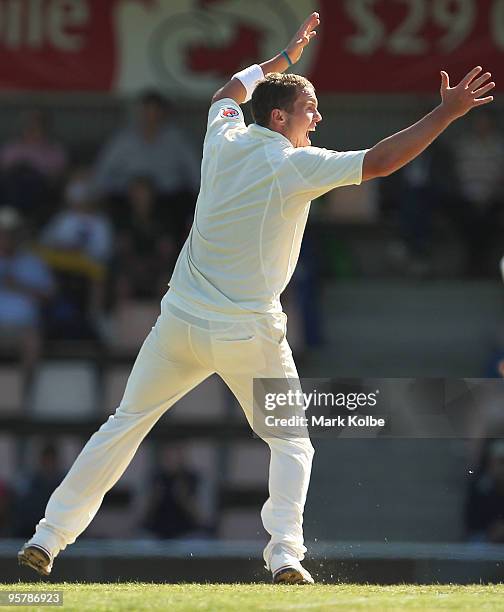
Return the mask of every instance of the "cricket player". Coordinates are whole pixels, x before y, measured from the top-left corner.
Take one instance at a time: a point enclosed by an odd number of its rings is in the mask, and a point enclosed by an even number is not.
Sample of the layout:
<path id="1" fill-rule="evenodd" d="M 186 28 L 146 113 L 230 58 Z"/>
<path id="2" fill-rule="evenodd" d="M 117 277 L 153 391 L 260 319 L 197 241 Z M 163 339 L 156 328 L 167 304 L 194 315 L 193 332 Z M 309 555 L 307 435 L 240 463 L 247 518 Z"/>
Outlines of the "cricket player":
<path id="1" fill-rule="evenodd" d="M 284 51 L 268 61 L 240 71 L 214 95 L 210 107 L 201 168 L 201 184 L 193 226 L 179 256 L 168 290 L 161 303 L 161 314 L 139 352 L 118 409 L 88 441 L 59 487 L 54 491 L 34 535 L 17 555 L 20 562 L 47 576 L 51 571 L 54 558 L 84 531 L 97 512 L 107 491 L 116 483 L 132 459 L 140 443 L 163 413 L 186 393 L 216 372 L 236 396 L 252 426 L 252 382 L 254 378 L 294 380 L 299 378 L 286 337 L 286 319 L 279 300 L 295 269 L 311 200 L 335 188 L 389 175 L 416 157 L 455 120 L 476 107 L 492 102 L 490 75 L 477 66 L 454 87 L 450 87 L 448 74 L 441 71 L 441 102 L 435 109 L 410 127 L 383 140 L 368 150 L 340 152 L 311 146 L 310 136 L 322 119 L 314 86 L 303 76 L 282 73 L 299 60 L 304 49 L 315 37 L 320 14 L 314 13 L 307 18 Z M 301 564 L 305 554 L 302 521 L 314 450 L 307 435 L 263 437 L 270 448 L 269 497 L 261 510 L 262 521 L 270 539 L 264 551 L 265 567 L 271 571 L 274 583 L 313 583 L 313 579 Z M 254 122 L 247 127 L 240 105 L 251 99 Z M 338 80 L 338 62 L 334 61 L 334 78 Z"/>

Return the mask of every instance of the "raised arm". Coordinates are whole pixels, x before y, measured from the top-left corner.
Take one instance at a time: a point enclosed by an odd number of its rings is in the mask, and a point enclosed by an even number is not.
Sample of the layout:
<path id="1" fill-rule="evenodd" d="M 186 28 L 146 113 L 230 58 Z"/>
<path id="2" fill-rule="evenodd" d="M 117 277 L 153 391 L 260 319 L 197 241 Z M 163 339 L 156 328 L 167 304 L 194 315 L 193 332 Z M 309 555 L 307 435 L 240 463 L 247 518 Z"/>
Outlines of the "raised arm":
<path id="1" fill-rule="evenodd" d="M 295 64 L 300 58 L 304 49 L 316 35 L 314 28 L 318 26 L 320 21 L 318 12 L 314 12 L 308 17 L 300 27 L 284 51 L 281 52 L 271 59 L 259 65 L 264 76 L 272 72 L 284 72 L 291 65 Z M 230 98 L 241 104 L 246 101 L 247 92 L 245 87 L 238 78 L 234 77 L 216 92 L 212 98 L 212 103 L 224 98 Z M 291 63 L 290 65 L 285 53 L 286 53 Z"/>
<path id="2" fill-rule="evenodd" d="M 363 166 L 363 180 L 387 176 L 401 168 L 420 154 L 455 120 L 461 117 L 474 108 L 492 102 L 493 96 L 482 97 L 495 86 L 495 82 L 487 82 L 491 75 L 488 71 L 478 77 L 483 68 L 478 66 L 473 69 L 454 88 L 450 87 L 448 73 L 441 71 L 441 103 L 432 111 L 413 125 L 379 142 L 365 154 Z"/>

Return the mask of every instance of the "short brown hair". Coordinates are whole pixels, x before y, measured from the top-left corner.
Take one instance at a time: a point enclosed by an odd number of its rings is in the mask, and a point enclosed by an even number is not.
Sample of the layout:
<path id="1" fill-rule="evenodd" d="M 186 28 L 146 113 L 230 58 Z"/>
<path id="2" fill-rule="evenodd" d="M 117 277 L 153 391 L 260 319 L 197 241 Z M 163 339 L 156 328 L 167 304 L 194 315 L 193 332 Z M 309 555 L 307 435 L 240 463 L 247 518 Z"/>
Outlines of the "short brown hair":
<path id="1" fill-rule="evenodd" d="M 304 77 L 294 74 L 270 73 L 264 79 L 259 82 L 254 91 L 251 100 L 252 104 L 251 109 L 253 118 L 255 123 L 264 127 L 268 127 L 270 122 L 271 112 L 276 108 L 284 110 L 287 112 L 292 112 L 296 98 L 301 91 L 306 88 L 314 88 L 311 82 Z"/>

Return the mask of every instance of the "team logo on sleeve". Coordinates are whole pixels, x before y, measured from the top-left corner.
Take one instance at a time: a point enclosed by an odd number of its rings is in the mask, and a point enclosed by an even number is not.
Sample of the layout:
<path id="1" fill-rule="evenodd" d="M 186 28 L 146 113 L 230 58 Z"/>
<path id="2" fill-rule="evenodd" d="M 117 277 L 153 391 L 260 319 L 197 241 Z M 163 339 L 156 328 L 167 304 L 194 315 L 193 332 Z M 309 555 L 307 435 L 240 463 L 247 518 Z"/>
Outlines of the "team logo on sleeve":
<path id="1" fill-rule="evenodd" d="M 221 110 L 221 116 L 227 118 L 235 118 L 239 116 L 239 111 L 236 109 L 232 107 L 226 107 Z"/>

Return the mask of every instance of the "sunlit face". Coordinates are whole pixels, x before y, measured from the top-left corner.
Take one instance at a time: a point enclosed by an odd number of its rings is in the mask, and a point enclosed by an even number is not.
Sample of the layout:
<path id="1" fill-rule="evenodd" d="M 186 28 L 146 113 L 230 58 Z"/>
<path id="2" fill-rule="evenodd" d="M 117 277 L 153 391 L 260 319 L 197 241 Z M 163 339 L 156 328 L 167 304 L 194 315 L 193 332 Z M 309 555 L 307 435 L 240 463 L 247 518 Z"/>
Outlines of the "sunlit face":
<path id="1" fill-rule="evenodd" d="M 311 145 L 310 132 L 315 131 L 317 124 L 323 119 L 318 110 L 318 101 L 315 92 L 312 88 L 306 88 L 299 93 L 295 101 L 292 114 L 282 110 L 286 122 L 277 126 L 280 132 L 289 139 L 294 147 L 302 147 Z"/>

